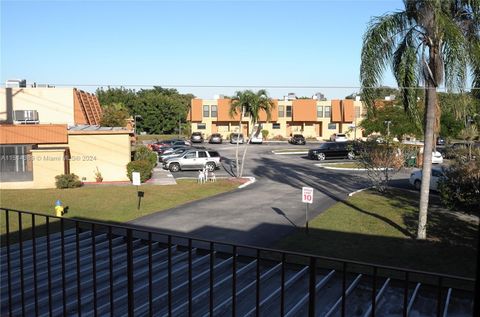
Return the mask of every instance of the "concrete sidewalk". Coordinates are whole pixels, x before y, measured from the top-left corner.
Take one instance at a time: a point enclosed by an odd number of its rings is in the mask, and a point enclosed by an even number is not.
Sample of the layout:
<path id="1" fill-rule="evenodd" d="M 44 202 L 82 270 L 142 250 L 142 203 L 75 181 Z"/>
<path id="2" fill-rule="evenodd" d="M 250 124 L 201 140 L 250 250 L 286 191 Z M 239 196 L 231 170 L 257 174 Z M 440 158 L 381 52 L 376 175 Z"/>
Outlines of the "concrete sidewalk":
<path id="1" fill-rule="evenodd" d="M 169 171 L 157 166 L 153 170 L 152 176 L 151 179 L 146 182 L 147 184 L 160 185 L 175 185 L 177 184 L 175 179 L 171 173 Z"/>

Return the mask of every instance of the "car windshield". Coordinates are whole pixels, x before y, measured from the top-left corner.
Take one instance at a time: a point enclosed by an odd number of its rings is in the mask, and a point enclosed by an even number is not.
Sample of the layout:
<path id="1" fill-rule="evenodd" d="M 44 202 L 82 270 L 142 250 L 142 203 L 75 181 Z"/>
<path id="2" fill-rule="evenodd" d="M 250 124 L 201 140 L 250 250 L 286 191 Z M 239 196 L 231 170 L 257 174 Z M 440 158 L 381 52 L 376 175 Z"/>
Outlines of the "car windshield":
<path id="1" fill-rule="evenodd" d="M 337 137 L 342 137 L 343 138 L 347 136 L 344 134 L 337 134 Z"/>
<path id="2" fill-rule="evenodd" d="M 220 134 L 212 134 L 212 137 L 220 137 Z"/>
<path id="3" fill-rule="evenodd" d="M 293 136 L 296 138 L 303 138 L 303 135 L 297 134 Z"/>
<path id="4" fill-rule="evenodd" d="M 243 138 L 243 134 L 232 134 L 231 137 L 238 137 Z"/>
<path id="5" fill-rule="evenodd" d="M 320 143 L 319 149 L 328 149 L 329 145 L 328 143 L 322 143 L 321 145 Z"/>

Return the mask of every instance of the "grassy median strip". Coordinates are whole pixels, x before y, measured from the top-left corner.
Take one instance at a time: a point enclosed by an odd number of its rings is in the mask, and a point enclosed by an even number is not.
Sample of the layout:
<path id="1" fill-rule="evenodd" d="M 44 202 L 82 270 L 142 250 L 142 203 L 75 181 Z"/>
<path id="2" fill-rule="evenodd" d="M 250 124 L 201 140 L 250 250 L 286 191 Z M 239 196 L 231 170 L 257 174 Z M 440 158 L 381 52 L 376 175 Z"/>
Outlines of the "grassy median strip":
<path id="1" fill-rule="evenodd" d="M 123 186 L 113 186 L 107 185 L 92 187 L 84 187 L 73 189 L 50 189 L 0 190 L 0 202 L 2 207 L 20 210 L 44 213 L 54 215 L 54 208 L 56 200 L 60 200 L 64 206 L 68 206 L 69 210 L 65 217 L 87 220 L 94 220 L 118 223 L 129 221 L 139 217 L 178 206 L 182 204 L 233 190 L 241 184 L 234 180 L 221 180 L 204 184 L 199 184 L 191 180 L 180 180 L 177 185 L 162 186 L 158 185 L 143 185 L 139 187 L 145 194 L 141 202 L 141 208 L 137 211 L 137 204 L 138 200 L 136 187 L 131 185 Z M 10 219 L 10 232 L 18 232 L 18 220 L 12 212 Z M 25 215 L 23 225 L 24 231 L 29 231 L 31 224 L 29 215 Z M 4 213 L 0 222 L 0 233 L 2 237 L 6 231 Z M 40 226 L 45 222 L 43 217 L 36 217 L 36 224 Z M 59 224 L 54 224 L 54 229 Z"/>
<path id="2" fill-rule="evenodd" d="M 390 194 L 382 195 L 373 191 L 363 192 L 333 206 L 310 222 L 310 233 L 308 237 L 300 227 L 297 232 L 283 239 L 277 244 L 278 248 L 315 254 L 319 255 L 400 267 L 475 278 L 477 238 L 478 225 L 476 220 L 463 214 L 451 212 L 441 208 L 437 197 L 431 197 L 431 206 L 428 217 L 428 240 L 420 241 L 415 239 L 418 215 L 417 211 L 419 198 L 418 193 L 400 190 L 393 190 Z"/>

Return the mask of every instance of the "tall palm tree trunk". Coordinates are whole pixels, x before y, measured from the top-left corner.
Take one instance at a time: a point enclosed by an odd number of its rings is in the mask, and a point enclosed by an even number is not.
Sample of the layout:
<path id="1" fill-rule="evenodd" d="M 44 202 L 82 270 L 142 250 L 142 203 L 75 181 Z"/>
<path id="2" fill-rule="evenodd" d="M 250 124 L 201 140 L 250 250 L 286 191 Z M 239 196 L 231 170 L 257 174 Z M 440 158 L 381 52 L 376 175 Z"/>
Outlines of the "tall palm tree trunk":
<path id="1" fill-rule="evenodd" d="M 239 129 L 237 134 L 236 151 L 235 158 L 236 156 L 236 176 L 237 178 L 241 177 L 240 169 L 239 164 L 239 136 L 242 132 L 242 121 L 245 113 L 245 109 L 242 109 L 242 111 L 240 115 L 239 125 Z M 242 161 L 243 163 L 243 160 Z"/>
<path id="2" fill-rule="evenodd" d="M 425 124 L 424 147 L 422 174 L 422 179 L 420 193 L 419 219 L 417 235 L 417 239 L 426 239 L 427 229 L 427 219 L 429 196 L 432 162 L 432 156 L 434 133 L 434 127 L 436 118 L 435 114 L 437 99 L 437 94 L 435 84 L 431 78 L 426 81 L 426 101 Z"/>

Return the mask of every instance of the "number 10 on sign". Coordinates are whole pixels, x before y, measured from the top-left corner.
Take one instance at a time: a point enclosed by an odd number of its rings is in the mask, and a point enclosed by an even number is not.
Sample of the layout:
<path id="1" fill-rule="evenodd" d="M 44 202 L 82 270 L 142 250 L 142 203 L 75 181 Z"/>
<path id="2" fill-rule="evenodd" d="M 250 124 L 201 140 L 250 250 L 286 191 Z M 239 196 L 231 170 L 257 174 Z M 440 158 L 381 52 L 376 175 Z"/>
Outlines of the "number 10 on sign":
<path id="1" fill-rule="evenodd" d="M 307 187 L 302 187 L 302 202 L 305 203 L 306 203 L 305 214 L 305 228 L 307 235 L 308 233 L 308 205 L 313 203 L 313 188 Z"/>

